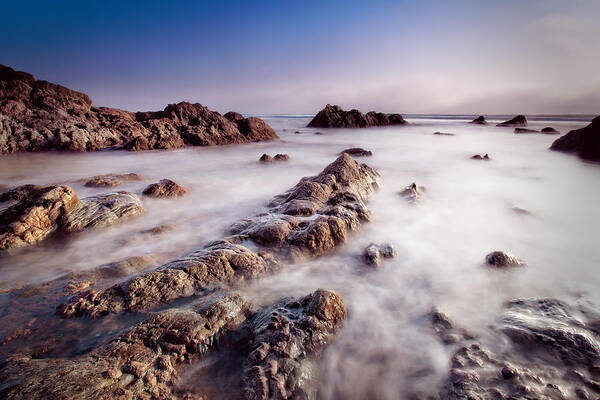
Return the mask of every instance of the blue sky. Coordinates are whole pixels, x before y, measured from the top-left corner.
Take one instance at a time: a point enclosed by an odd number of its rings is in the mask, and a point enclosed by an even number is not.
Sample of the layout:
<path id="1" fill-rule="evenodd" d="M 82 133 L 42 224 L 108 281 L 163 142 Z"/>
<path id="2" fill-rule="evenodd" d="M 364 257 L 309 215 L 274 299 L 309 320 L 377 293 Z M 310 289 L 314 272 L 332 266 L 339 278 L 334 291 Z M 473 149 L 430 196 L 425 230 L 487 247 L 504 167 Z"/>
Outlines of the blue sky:
<path id="1" fill-rule="evenodd" d="M 409 113 L 597 113 L 600 109 L 600 23 L 600 1 L 560 0 L 446 1 L 278 1 L 242 2 L 160 1 L 46 1 L 12 2 L 3 6 L 4 16 L 0 31 L 0 63 L 89 94 L 95 104 L 135 110 L 154 110 L 182 100 L 199 102 L 219 111 L 237 110 L 246 113 L 314 113 L 328 102 L 368 110 Z"/>

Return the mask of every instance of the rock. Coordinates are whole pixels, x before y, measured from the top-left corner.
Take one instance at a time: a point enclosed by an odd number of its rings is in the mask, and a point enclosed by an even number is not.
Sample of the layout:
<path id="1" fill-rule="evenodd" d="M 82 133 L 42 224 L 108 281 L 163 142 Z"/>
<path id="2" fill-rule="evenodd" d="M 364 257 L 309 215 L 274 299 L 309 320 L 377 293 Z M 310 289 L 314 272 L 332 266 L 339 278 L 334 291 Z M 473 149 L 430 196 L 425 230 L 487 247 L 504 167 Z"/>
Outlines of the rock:
<path id="1" fill-rule="evenodd" d="M 501 370 L 501 374 L 503 378 L 503 379 L 508 380 L 514 378 L 517 374 L 517 372 L 515 368 L 510 366 L 511 365 L 504 365 Z"/>
<path id="2" fill-rule="evenodd" d="M 279 269 L 281 258 L 295 260 L 325 254 L 344 242 L 350 232 L 358 229 L 362 223 L 369 220 L 370 213 L 365 204 L 366 199 L 375 190 L 378 174 L 368 166 L 357 163 L 350 155 L 343 154 L 316 176 L 302 179 L 296 186 L 272 200 L 266 212 L 234 224 L 229 233 L 232 235 L 121 284 L 75 296 L 58 308 L 57 312 L 64 317 L 75 317 L 85 315 L 97 317 L 126 310 L 131 311 L 146 310 L 177 299 L 203 293 L 215 288 L 236 284 L 263 276 Z"/>
<path id="3" fill-rule="evenodd" d="M 146 187 L 143 192 L 143 195 L 150 197 L 158 198 L 173 197 L 179 197 L 183 196 L 187 193 L 186 189 L 185 189 L 173 181 L 169 179 L 162 179 L 160 182 L 152 184 Z"/>
<path id="4" fill-rule="evenodd" d="M 78 198 L 72 189 L 66 186 L 50 186 L 41 188 L 29 184 L 27 188 L 21 187 L 16 189 L 4 197 L 19 201 L 0 212 L 0 251 L 7 250 L 37 243 L 58 229 L 63 227 L 64 222 L 80 205 Z"/>
<path id="5" fill-rule="evenodd" d="M 318 131 L 313 134 L 317 135 L 323 135 L 323 133 L 319 131 Z"/>
<path id="6" fill-rule="evenodd" d="M 9 190 L 0 194 L 0 202 L 5 202 L 9 201 L 13 202 L 20 201 L 25 198 L 29 196 L 33 193 L 44 188 L 37 185 L 27 184 Z"/>
<path id="7" fill-rule="evenodd" d="M 288 161 L 290 158 L 288 154 L 276 154 L 273 158 L 274 161 Z"/>
<path id="8" fill-rule="evenodd" d="M 518 115 L 513 118 L 504 122 L 498 124 L 495 126 L 502 127 L 514 127 L 516 126 L 523 127 L 527 126 L 527 121 L 525 116 L 523 115 Z"/>
<path id="9" fill-rule="evenodd" d="M 470 123 L 475 124 L 487 124 L 487 121 L 486 121 L 484 116 L 481 115 L 471 121 Z"/>
<path id="10" fill-rule="evenodd" d="M 551 150 L 573 153 L 577 153 L 583 159 L 594 161 L 600 161 L 600 115 L 599 117 L 594 118 L 590 124 L 583 128 L 571 131 L 565 135 L 555 140 L 550 147 Z"/>
<path id="11" fill-rule="evenodd" d="M 118 186 L 122 184 L 127 181 L 139 181 L 143 178 L 137 174 L 133 173 L 129 173 L 127 174 L 108 174 L 95 176 L 89 179 L 85 184 L 85 186 L 92 187 L 111 187 Z"/>
<path id="12" fill-rule="evenodd" d="M 77 207 L 69 212 L 61 226 L 62 231 L 70 233 L 76 232 L 95 227 L 103 227 L 112 225 L 124 219 L 140 215 L 146 212 L 140 199 L 137 195 L 127 192 L 121 191 L 119 192 L 102 194 L 85 198 L 81 200 Z"/>
<path id="13" fill-rule="evenodd" d="M 539 133 L 539 131 L 525 128 L 517 128 L 519 127 L 515 128 L 514 133 L 519 134 L 535 133 Z"/>
<path id="14" fill-rule="evenodd" d="M 244 120 L 244 119 L 243 115 L 237 112 L 233 112 L 231 111 L 224 114 L 224 117 L 230 121 L 234 122 L 235 121 L 239 121 Z"/>
<path id="15" fill-rule="evenodd" d="M 446 136 L 455 136 L 455 134 L 453 133 L 439 132 L 440 131 L 432 133 L 435 135 Z"/>
<path id="16" fill-rule="evenodd" d="M 405 188 L 400 192 L 399 191 L 399 195 L 405 198 L 409 203 L 413 203 L 417 202 L 420 198 L 424 189 L 423 187 L 417 186 L 417 184 L 413 182 L 413 183 Z"/>
<path id="17" fill-rule="evenodd" d="M 522 260 L 508 253 L 501 251 L 495 251 L 488 254 L 485 259 L 487 265 L 492 266 L 498 268 L 509 267 L 513 267 L 524 266 L 525 264 Z"/>
<path id="18" fill-rule="evenodd" d="M 259 161 L 262 162 L 269 162 L 273 161 L 273 159 L 270 155 L 266 154 L 264 154 L 260 157 Z"/>
<path id="19" fill-rule="evenodd" d="M 368 246 L 364 249 L 362 257 L 365 263 L 369 265 L 373 265 L 376 269 L 379 267 L 383 258 L 394 258 L 397 254 L 394 246 L 388 243 L 380 245 L 373 243 Z"/>
<path id="20" fill-rule="evenodd" d="M 471 156 L 470 159 L 477 160 L 485 160 L 487 161 L 491 159 L 487 153 L 483 155 L 483 156 L 478 154 Z"/>
<path id="21" fill-rule="evenodd" d="M 339 153 L 340 155 L 345 153 L 354 156 L 372 156 L 372 152 L 361 148 L 348 148 Z"/>
<path id="22" fill-rule="evenodd" d="M 188 145 L 215 145 L 251 142 L 278 139 L 275 131 L 259 118 L 239 118 L 237 113 L 228 114 L 229 119 L 201 105 L 184 102 L 169 105 L 162 111 L 133 113 L 121 110 L 94 106 L 88 96 L 59 85 L 33 79 L 31 75 L 0 66 L 0 118 L 0 154 L 24 151 L 61 150 L 78 151 L 92 151 L 110 148 L 124 148 L 132 151 L 176 148 Z"/>
<path id="23" fill-rule="evenodd" d="M 540 132 L 546 134 L 559 134 L 560 132 L 555 129 L 556 128 L 550 127 L 543 127 Z"/>
<path id="24" fill-rule="evenodd" d="M 141 234 L 144 234 L 157 235 L 171 231 L 175 229 L 175 226 L 170 224 L 162 224 L 151 228 L 140 231 Z"/>
<path id="25" fill-rule="evenodd" d="M 308 127 L 337 128 L 359 128 L 379 126 L 402 125 L 407 123 L 400 114 L 386 114 L 371 111 L 364 115 L 359 111 L 354 109 L 350 111 L 345 111 L 340 107 L 336 105 L 332 105 L 328 104 L 309 122 Z"/>
<path id="26" fill-rule="evenodd" d="M 346 317 L 346 311 L 341 297 L 334 292 L 320 289 L 299 300 L 287 299 L 256 315 L 250 322 L 250 328 L 255 334 L 250 345 L 251 351 L 245 364 L 242 378 L 244 399 L 290 399 L 295 398 L 316 399 L 316 360 L 324 346 L 341 327 Z"/>

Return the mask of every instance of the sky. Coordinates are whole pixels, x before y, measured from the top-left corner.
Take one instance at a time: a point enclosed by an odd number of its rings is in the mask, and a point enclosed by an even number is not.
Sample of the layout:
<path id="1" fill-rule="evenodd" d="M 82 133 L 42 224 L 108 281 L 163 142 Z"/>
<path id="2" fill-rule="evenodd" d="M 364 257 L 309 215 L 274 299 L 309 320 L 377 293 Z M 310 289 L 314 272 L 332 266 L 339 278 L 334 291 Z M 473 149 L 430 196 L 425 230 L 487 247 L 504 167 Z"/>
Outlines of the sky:
<path id="1" fill-rule="evenodd" d="M 234 110 L 247 114 L 313 114 L 329 103 L 355 109 L 405 113 L 528 114 L 600 114 L 600 0 L 406 1 L 329 1 L 325 0 L 227 1 L 32 1 L 13 1 L 3 5 L 3 20 L 0 26 L 0 64 L 32 73 L 36 78 L 51 81 L 88 94 L 95 105 L 121 108 L 133 111 L 163 109 L 166 104 L 182 101 L 199 102 L 219 112 Z"/>

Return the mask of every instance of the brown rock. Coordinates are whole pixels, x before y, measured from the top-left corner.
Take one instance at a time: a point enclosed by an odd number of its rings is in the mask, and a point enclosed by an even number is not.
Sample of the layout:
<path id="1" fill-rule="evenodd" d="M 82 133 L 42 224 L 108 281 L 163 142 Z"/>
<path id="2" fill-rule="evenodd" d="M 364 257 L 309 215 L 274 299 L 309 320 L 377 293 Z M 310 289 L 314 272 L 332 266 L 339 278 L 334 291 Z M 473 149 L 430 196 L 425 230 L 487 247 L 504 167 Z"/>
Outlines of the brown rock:
<path id="1" fill-rule="evenodd" d="M 488 254 L 485 259 L 487 264 L 494 267 L 499 268 L 507 267 L 524 266 L 525 264 L 523 261 L 511 254 L 501 251 L 495 251 Z"/>
<path id="2" fill-rule="evenodd" d="M 483 155 L 476 154 L 470 157 L 470 159 L 477 160 L 483 160 L 487 161 L 491 159 L 487 153 L 482 156 Z"/>
<path id="3" fill-rule="evenodd" d="M 497 124 L 498 127 L 514 127 L 516 126 L 523 127 L 527 126 L 527 121 L 525 116 L 523 115 L 518 115 L 513 118 L 504 122 Z"/>
<path id="4" fill-rule="evenodd" d="M 343 154 L 345 153 L 354 156 L 372 156 L 372 152 L 361 148 L 348 148 L 339 153 L 339 154 Z"/>
<path id="5" fill-rule="evenodd" d="M 288 161 L 290 158 L 288 154 L 276 154 L 273 158 L 274 161 Z"/>
<path id="6" fill-rule="evenodd" d="M 340 106 L 327 104 L 309 123 L 307 127 L 338 128 L 360 128 L 378 126 L 401 125 L 407 123 L 400 114 L 385 114 L 372 111 L 367 113 L 366 115 L 357 110 L 344 111 Z"/>
<path id="7" fill-rule="evenodd" d="M 262 162 L 269 162 L 273 161 L 273 159 L 270 155 L 266 154 L 264 154 L 260 157 L 259 161 Z"/>
<path id="8" fill-rule="evenodd" d="M 552 150 L 567 152 L 572 153 L 576 153 L 583 159 L 595 161 L 600 161 L 600 115 L 599 117 L 594 118 L 590 124 L 583 128 L 577 130 L 573 130 L 553 142 L 550 148 Z"/>
<path id="9" fill-rule="evenodd" d="M 128 173 L 126 174 L 110 174 L 100 175 L 90 178 L 85 184 L 85 186 L 92 187 L 111 187 L 118 186 L 122 184 L 127 181 L 139 181 L 143 178 L 137 174 L 133 173 Z"/>
<path id="10" fill-rule="evenodd" d="M 406 199 L 409 203 L 416 203 L 420 198 L 425 190 L 425 188 L 417 185 L 414 181 L 412 184 L 406 187 L 400 192 L 398 194 L 402 197 Z"/>
<path id="11" fill-rule="evenodd" d="M 187 193 L 186 189 L 185 189 L 173 181 L 168 179 L 162 179 L 160 182 L 152 184 L 146 187 L 143 192 L 145 196 L 157 198 L 174 197 L 181 197 Z"/>

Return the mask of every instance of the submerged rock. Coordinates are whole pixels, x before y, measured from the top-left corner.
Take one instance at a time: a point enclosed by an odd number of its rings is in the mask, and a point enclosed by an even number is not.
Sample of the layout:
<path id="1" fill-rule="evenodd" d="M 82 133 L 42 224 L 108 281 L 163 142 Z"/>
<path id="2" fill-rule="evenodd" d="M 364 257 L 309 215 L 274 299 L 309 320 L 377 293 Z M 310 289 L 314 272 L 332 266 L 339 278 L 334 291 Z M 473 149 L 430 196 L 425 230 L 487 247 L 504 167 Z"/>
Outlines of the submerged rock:
<path id="1" fill-rule="evenodd" d="M 424 189 L 423 187 L 419 186 L 417 186 L 417 184 L 413 182 L 413 183 L 405 188 L 400 192 L 399 193 L 400 196 L 405 198 L 408 202 L 413 203 L 417 202 L 420 198 Z"/>
<path id="2" fill-rule="evenodd" d="M 262 162 L 269 162 L 273 161 L 273 159 L 270 155 L 266 154 L 264 154 L 260 157 L 259 161 Z"/>
<path id="3" fill-rule="evenodd" d="M 289 155 L 285 154 L 277 154 L 273 157 L 267 154 L 263 154 L 258 161 L 263 162 L 282 161 L 287 161 L 290 159 Z"/>
<path id="4" fill-rule="evenodd" d="M 109 288 L 82 294 L 74 297 L 59 307 L 58 313 L 66 318 L 85 315 L 96 317 L 126 310 L 145 310 L 170 301 L 219 287 L 227 286 L 263 276 L 279 268 L 281 256 L 292 260 L 324 254 L 345 241 L 349 232 L 358 229 L 362 222 L 369 220 L 370 214 L 364 203 L 366 199 L 375 189 L 378 174 L 368 166 L 358 163 L 345 153 L 315 177 L 304 178 L 293 188 L 272 200 L 266 213 L 240 221 L 231 228 L 230 236 L 164 265 L 158 269 Z M 254 243 L 246 247 L 246 240 Z"/>
<path id="5" fill-rule="evenodd" d="M 490 160 L 490 158 L 488 154 L 486 152 L 483 156 L 478 154 L 476 154 L 470 157 L 470 159 L 477 160 L 486 160 L 486 161 Z"/>
<path id="6" fill-rule="evenodd" d="M 435 135 L 446 136 L 455 136 L 455 134 L 454 133 L 440 132 L 439 131 L 437 132 L 432 133 Z"/>
<path id="7" fill-rule="evenodd" d="M 160 182 L 152 184 L 146 187 L 143 192 L 143 195 L 150 197 L 158 198 L 173 197 L 179 197 L 183 196 L 187 193 L 186 189 L 182 187 L 175 182 L 169 179 L 162 179 Z"/>
<path id="8" fill-rule="evenodd" d="M 271 140 L 278 138 L 274 130 L 259 118 L 236 119 L 229 114 L 231 120 L 201 105 L 184 102 L 168 105 L 163 111 L 133 113 L 121 110 L 94 106 L 88 96 L 59 85 L 34 79 L 30 74 L 15 71 L 8 67 L 0 66 L 0 153 L 51 150 L 90 151 L 111 148 L 124 148 L 135 151 L 142 150 L 177 148 L 187 145 L 216 145 Z"/>
<path id="9" fill-rule="evenodd" d="M 471 121 L 470 123 L 475 124 L 487 124 L 487 121 L 486 121 L 484 116 L 481 115 Z"/>
<path id="10" fill-rule="evenodd" d="M 89 179 L 85 184 L 85 186 L 92 187 L 111 187 L 118 186 L 122 184 L 127 181 L 139 181 L 143 178 L 141 176 L 135 173 L 128 173 L 126 174 L 108 174 L 95 176 Z"/>
<path id="11" fill-rule="evenodd" d="M 511 119 L 498 124 L 495 126 L 502 127 L 513 127 L 518 126 L 523 127 L 527 126 L 527 121 L 525 116 L 523 115 L 518 115 Z"/>
<path id="12" fill-rule="evenodd" d="M 354 156 L 372 156 L 372 152 L 371 151 L 360 148 L 348 148 L 339 153 L 340 154 L 348 154 Z"/>
<path id="13" fill-rule="evenodd" d="M 535 133 L 539 133 L 539 131 L 531 129 L 523 128 L 515 128 L 514 133 L 519 134 Z"/>
<path id="14" fill-rule="evenodd" d="M 498 268 L 509 267 L 513 267 L 524 266 L 525 264 L 523 261 L 511 254 L 501 251 L 494 251 L 485 256 L 486 264 Z"/>
<path id="15" fill-rule="evenodd" d="M 378 269 L 382 261 L 382 258 L 394 258 L 397 254 L 396 250 L 394 246 L 388 243 L 380 245 L 373 243 L 368 246 L 365 249 L 362 256 L 363 260 L 367 265 L 371 265 Z"/>
<path id="16" fill-rule="evenodd" d="M 407 123 L 400 114 L 386 114 L 372 111 L 364 114 L 355 109 L 349 111 L 345 111 L 340 107 L 336 105 L 332 105 L 328 104 L 309 122 L 308 127 L 337 128 L 361 128 L 379 126 L 402 125 Z"/>
<path id="17" fill-rule="evenodd" d="M 549 149 L 553 150 L 572 153 L 576 153 L 583 159 L 595 161 L 600 161 L 600 115 L 599 117 L 594 118 L 590 124 L 583 128 L 571 131 L 565 135 L 555 140 Z"/>
<path id="18" fill-rule="evenodd" d="M 560 132 L 555 129 L 556 128 L 550 127 L 543 127 L 540 132 L 546 134 L 559 134 Z"/>

